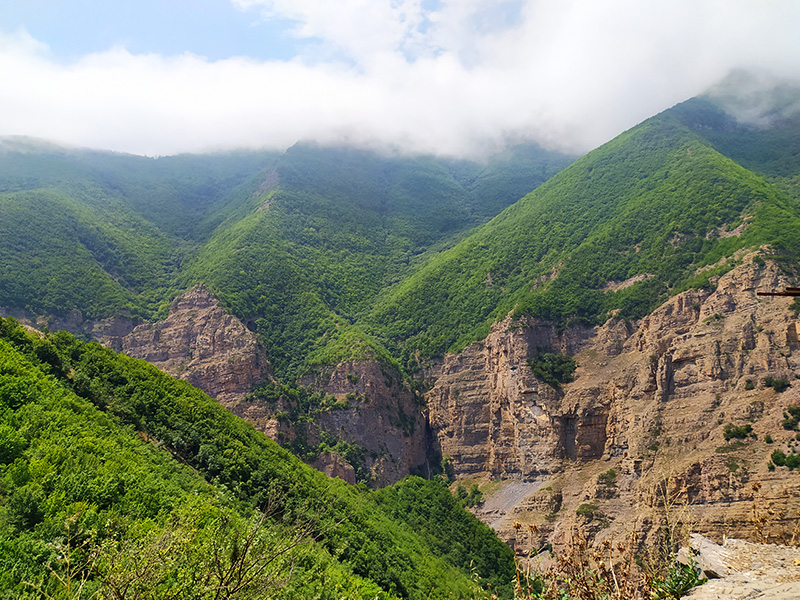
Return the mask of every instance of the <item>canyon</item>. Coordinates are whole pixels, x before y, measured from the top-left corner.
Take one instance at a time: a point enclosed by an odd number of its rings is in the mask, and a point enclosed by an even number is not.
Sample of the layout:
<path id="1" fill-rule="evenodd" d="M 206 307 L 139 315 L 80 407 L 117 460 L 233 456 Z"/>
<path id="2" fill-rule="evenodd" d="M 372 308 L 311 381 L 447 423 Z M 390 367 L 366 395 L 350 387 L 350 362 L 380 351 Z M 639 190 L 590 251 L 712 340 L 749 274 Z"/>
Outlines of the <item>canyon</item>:
<path id="1" fill-rule="evenodd" d="M 551 542 L 564 543 L 578 526 L 599 541 L 637 528 L 654 539 L 667 505 L 693 530 L 718 541 L 724 536 L 752 537 L 754 502 L 770 508 L 774 540 L 793 528 L 800 506 L 800 489 L 794 472 L 770 462 L 772 451 L 795 452 L 795 431 L 782 426 L 787 407 L 800 404 L 798 323 L 789 298 L 760 298 L 755 292 L 783 289 L 790 280 L 766 251 L 738 257 L 737 265 L 705 287 L 678 293 L 638 323 L 612 318 L 599 328 L 577 327 L 560 331 L 534 320 L 508 318 L 495 324 L 487 338 L 424 366 L 421 393 L 377 360 L 349 361 L 309 373 L 298 381 L 338 400 L 331 408 L 318 412 L 308 433 L 310 445 L 325 434 L 362 447 L 372 486 L 387 485 L 412 472 L 430 476 L 443 461 L 459 483 L 480 486 L 486 500 L 474 510 L 522 555 Z M 191 382 L 272 437 L 285 442 L 294 436 L 293 425 L 278 418 L 280 408 L 253 401 L 247 392 L 272 377 L 268 359 L 254 332 L 221 308 L 209 290 L 199 285 L 174 301 L 166 321 L 138 325 L 123 335 L 106 338 L 106 343 Z M 535 378 L 527 360 L 545 348 L 573 356 L 578 364 L 574 381 L 555 388 Z M 331 475 L 354 482 L 353 466 L 331 453 L 321 455 L 313 465 Z M 725 437 L 726 426 L 750 427 L 743 439 Z M 790 385 L 781 393 L 764 381 L 784 380 Z"/>

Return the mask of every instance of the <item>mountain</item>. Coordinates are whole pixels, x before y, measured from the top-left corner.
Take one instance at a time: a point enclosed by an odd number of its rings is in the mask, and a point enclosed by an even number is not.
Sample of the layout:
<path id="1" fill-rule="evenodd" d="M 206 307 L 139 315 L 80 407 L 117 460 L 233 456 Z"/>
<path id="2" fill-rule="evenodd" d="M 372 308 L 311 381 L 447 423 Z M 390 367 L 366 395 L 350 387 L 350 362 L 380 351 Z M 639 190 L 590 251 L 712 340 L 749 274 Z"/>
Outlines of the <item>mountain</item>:
<path id="1" fill-rule="evenodd" d="M 357 316 L 367 310 L 375 293 L 405 276 L 428 250 L 450 244 L 472 226 L 487 219 L 570 162 L 572 158 L 524 145 L 482 164 L 425 158 L 388 157 L 365 151 L 298 145 L 281 155 L 259 152 L 149 158 L 55 147 L 26 139 L 6 138 L 0 149 L 0 307 L 19 316 L 58 318 L 50 323 L 77 329 L 85 318 L 84 330 L 92 331 L 97 320 L 118 317 L 148 320 L 164 315 L 169 301 L 198 281 L 209 286 L 226 308 L 260 332 L 276 372 L 282 376 L 297 376 L 313 362 L 312 353 L 349 353 L 346 340 L 365 337 L 350 326 Z M 486 182 L 491 182 L 493 194 L 483 199 Z"/>
<path id="2" fill-rule="evenodd" d="M 511 313 L 538 317 L 565 326 L 572 323 L 601 324 L 611 314 L 630 319 L 644 317 L 671 293 L 699 285 L 734 266 L 729 260 L 738 249 L 769 245 L 793 258 L 800 250 L 797 235 L 797 194 L 785 178 L 798 174 L 798 165 L 786 164 L 783 182 L 745 167 L 715 148 L 750 147 L 751 167 L 776 167 L 754 148 L 769 148 L 775 134 L 746 127 L 730 127 L 731 120 L 709 100 L 696 98 L 648 120 L 582 158 L 448 250 L 433 257 L 415 273 L 378 300 L 364 324 L 408 360 L 418 352 L 429 358 L 486 336 L 490 325 Z M 788 143 L 799 130 L 796 118 L 776 125 Z"/>
<path id="3" fill-rule="evenodd" d="M 0 143 L 0 306 L 37 315 L 63 317 L 73 310 L 90 320 L 123 315 L 152 319 L 162 304 L 176 294 L 175 279 L 181 265 L 203 237 L 200 219 L 226 198 L 272 155 L 265 153 L 242 153 L 214 156 L 181 156 L 156 159 L 75 149 L 65 149 L 19 138 L 4 138 Z"/>
<path id="4" fill-rule="evenodd" d="M 344 148 L 330 149 L 299 145 L 290 149 L 274 163 L 247 200 L 222 223 L 187 268 L 188 283 L 204 282 L 237 317 L 252 325 L 264 341 L 276 374 L 282 377 L 298 377 L 315 364 L 333 364 L 345 359 L 379 355 L 383 351 L 353 323 L 369 310 L 377 293 L 404 278 L 427 254 L 451 244 L 477 223 L 481 223 L 568 163 L 569 159 L 534 147 L 521 147 L 482 166 L 474 163 L 452 163 L 431 158 L 397 158 Z M 488 182 L 495 182 L 493 195 L 485 200 L 481 194 Z"/>
<path id="5" fill-rule="evenodd" d="M 176 200 L 150 215 L 153 199 L 133 176 L 113 189 L 82 173 L 73 184 L 7 190 L 0 200 L 16 221 L 7 234 L 19 236 L 31 222 L 31 237 L 44 244 L 41 255 L 9 244 L 1 250 L 26 267 L 2 278 L 3 308 L 32 318 L 79 310 L 93 317 L 130 315 L 117 327 L 89 323 L 82 330 L 212 392 L 221 404 L 326 473 L 379 488 L 412 473 L 480 488 L 485 502 L 474 510 L 517 551 L 518 559 L 549 544 L 564 549 L 581 530 L 595 546 L 636 532 L 640 551 L 672 547 L 690 525 L 715 539 L 730 533 L 788 541 L 786 522 L 800 513 L 794 480 L 800 389 L 798 302 L 755 295 L 800 284 L 799 91 L 784 84 L 756 92 L 736 79 L 656 115 L 575 161 L 532 147 L 520 147 L 482 164 L 299 144 L 279 156 L 261 157 L 238 172 L 236 159 L 208 171 L 214 189 L 183 224 L 166 207 L 191 205 L 190 194 Z M 194 428 L 182 414 L 165 434 L 179 456 Z M 113 260 L 93 251 L 84 231 L 97 231 Z M 754 525 L 747 515 L 785 514 L 784 521 Z M 354 572 L 392 591 L 372 570 L 354 568 Z M 150 172 L 142 181 L 170 183 L 167 171 Z M 71 286 L 69 251 L 77 255 L 74 276 L 84 287 Z M 86 373 L 102 389 L 108 377 L 100 369 Z M 119 419 L 138 419 L 125 400 Z M 248 467 L 225 464 L 212 477 Z M 191 454 L 186 460 L 199 469 L 205 459 Z M 389 490 L 373 497 L 401 499 Z M 242 438 L 241 448 L 264 443 Z M 425 543 L 437 548 L 438 532 Z M 393 518 L 413 511 L 394 508 Z M 661 547 L 666 529 L 674 536 Z"/>

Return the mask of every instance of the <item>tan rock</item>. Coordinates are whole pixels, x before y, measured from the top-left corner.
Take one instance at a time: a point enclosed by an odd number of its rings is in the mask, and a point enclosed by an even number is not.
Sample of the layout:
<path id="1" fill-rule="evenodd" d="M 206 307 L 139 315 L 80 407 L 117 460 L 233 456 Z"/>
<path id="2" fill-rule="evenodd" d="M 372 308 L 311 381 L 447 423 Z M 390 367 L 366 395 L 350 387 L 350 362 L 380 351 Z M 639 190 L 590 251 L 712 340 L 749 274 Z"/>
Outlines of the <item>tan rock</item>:
<path id="1" fill-rule="evenodd" d="M 797 320 L 788 308 L 791 298 L 757 298 L 755 291 L 780 289 L 792 283 L 770 259 L 753 261 L 753 255 L 743 258 L 740 265 L 714 281 L 715 289 L 690 290 L 674 296 L 637 324 L 613 319 L 595 330 L 558 333 L 534 322 L 506 320 L 495 325 L 487 339 L 445 359 L 428 373 L 434 383 L 427 397 L 433 441 L 450 457 L 458 478 L 508 479 L 519 481 L 544 481 L 564 498 L 554 521 L 544 521 L 545 511 L 526 495 L 503 513 L 522 515 L 557 539 L 573 526 L 594 527 L 598 539 L 632 528 L 653 533 L 665 509 L 656 492 L 662 486 L 693 530 L 720 541 L 724 535 L 746 537 L 754 535 L 752 482 L 760 480 L 774 512 L 787 516 L 773 528 L 785 530 L 800 511 L 800 480 L 785 468 L 767 471 L 771 451 L 779 448 L 788 452 L 796 434 L 781 427 L 785 406 L 800 404 L 800 356 L 796 351 Z M 575 382 L 563 386 L 563 395 L 535 379 L 525 361 L 538 347 L 550 347 L 574 354 L 579 365 Z M 721 431 L 727 423 L 750 424 L 757 438 L 726 442 Z M 603 517 L 580 525 L 574 511 L 584 502 L 596 503 Z M 597 476 L 611 467 L 619 474 L 614 495 L 597 485 Z M 787 378 L 794 385 L 780 394 L 762 384 L 765 377 Z M 510 542 L 515 537 L 496 516 L 488 518 Z M 655 543 L 655 537 L 644 536 L 645 543 Z M 775 443 L 763 441 L 768 433 Z"/>
<path id="2" fill-rule="evenodd" d="M 221 308 L 216 299 L 206 287 L 199 285 L 174 300 L 167 319 L 156 323 L 139 325 L 121 340 L 121 351 L 130 356 L 146 360 L 168 373 L 190 382 L 227 406 L 231 406 L 244 397 L 257 384 L 270 377 L 270 366 L 263 348 L 254 333 L 249 331 L 241 321 Z"/>
<path id="3" fill-rule="evenodd" d="M 325 452 L 318 457 L 310 466 L 324 473 L 330 477 L 337 477 L 353 485 L 356 483 L 355 471 L 352 465 L 346 462 L 340 455 L 330 452 Z"/>
<path id="4" fill-rule="evenodd" d="M 429 471 L 426 421 L 420 398 L 407 388 L 396 373 L 385 372 L 377 360 L 357 360 L 318 370 L 303 377 L 299 383 L 312 387 L 345 402 L 347 408 L 334 408 L 318 415 L 315 424 L 317 429 L 365 449 L 366 468 L 371 472 L 373 486 L 387 485 L 396 482 L 413 471 Z"/>

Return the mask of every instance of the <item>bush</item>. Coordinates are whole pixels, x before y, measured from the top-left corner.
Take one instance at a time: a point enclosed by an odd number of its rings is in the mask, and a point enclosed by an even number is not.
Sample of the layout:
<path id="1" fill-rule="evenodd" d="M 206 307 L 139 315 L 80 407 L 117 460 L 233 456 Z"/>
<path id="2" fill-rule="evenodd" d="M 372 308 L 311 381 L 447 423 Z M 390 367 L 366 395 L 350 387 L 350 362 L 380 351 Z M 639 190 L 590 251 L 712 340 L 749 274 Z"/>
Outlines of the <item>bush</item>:
<path id="1" fill-rule="evenodd" d="M 550 352 L 543 352 L 529 359 L 528 363 L 533 372 L 536 377 L 545 383 L 556 389 L 560 389 L 561 384 L 572 382 L 574 379 L 574 372 L 578 366 L 572 357 L 563 354 Z"/>
<path id="2" fill-rule="evenodd" d="M 458 484 L 456 491 L 456 497 L 464 507 L 473 507 L 482 504 L 484 500 L 483 494 L 479 489 L 477 484 L 473 484 L 468 491 L 463 485 Z"/>
<path id="3" fill-rule="evenodd" d="M 692 559 L 689 565 L 675 562 L 664 579 L 655 579 L 652 584 L 653 592 L 652 598 L 655 600 L 667 600 L 675 598 L 680 598 L 687 594 L 692 588 L 701 585 L 708 580 L 702 577 L 702 573 Z"/>
<path id="4" fill-rule="evenodd" d="M 784 418 L 782 422 L 783 428 L 789 430 L 798 430 L 798 422 L 800 422 L 800 406 L 792 405 L 794 406 L 789 406 L 783 414 Z"/>
<path id="5" fill-rule="evenodd" d="M 576 515 L 580 516 L 585 517 L 591 520 L 595 515 L 595 513 L 598 509 L 598 505 L 591 503 L 582 503 L 576 510 Z"/>
<path id="6" fill-rule="evenodd" d="M 751 425 L 747 424 L 743 426 L 737 426 L 729 422 L 723 429 L 723 435 L 726 441 L 728 441 L 734 438 L 739 439 L 745 439 L 753 434 Z"/>
<path id="7" fill-rule="evenodd" d="M 598 479 L 598 483 L 609 487 L 616 485 L 616 479 L 617 475 L 615 470 L 612 468 L 607 471 L 599 475 Z"/>
<path id="8" fill-rule="evenodd" d="M 784 391 L 791 386 L 788 380 L 784 378 L 774 378 L 769 376 L 764 378 L 763 382 L 766 387 L 772 387 L 776 392 L 780 393 Z"/>
<path id="9" fill-rule="evenodd" d="M 772 463 L 777 466 L 786 466 L 791 471 L 792 471 L 800 466 L 800 455 L 792 454 L 787 456 L 782 450 L 776 450 L 772 452 L 771 457 Z"/>

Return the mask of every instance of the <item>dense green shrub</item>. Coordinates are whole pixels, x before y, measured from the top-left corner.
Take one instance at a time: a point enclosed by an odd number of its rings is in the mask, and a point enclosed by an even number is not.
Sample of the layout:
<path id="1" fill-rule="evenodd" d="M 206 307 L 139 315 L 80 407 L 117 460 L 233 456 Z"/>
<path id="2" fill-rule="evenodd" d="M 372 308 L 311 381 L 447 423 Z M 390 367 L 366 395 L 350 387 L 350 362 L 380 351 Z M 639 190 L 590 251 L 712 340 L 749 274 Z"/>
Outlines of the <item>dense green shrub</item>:
<path id="1" fill-rule="evenodd" d="M 537 378 L 554 388 L 560 389 L 561 385 L 573 381 L 577 364 L 572 357 L 562 354 L 550 352 L 542 352 L 537 354 L 528 360 L 528 364 Z"/>
<path id="2" fill-rule="evenodd" d="M 736 438 L 737 439 L 745 439 L 753 435 L 752 427 L 749 423 L 742 426 L 738 426 L 728 422 L 723 429 L 723 436 L 726 441 Z"/>
<path id="3" fill-rule="evenodd" d="M 783 414 L 784 420 L 783 418 L 782 424 L 783 428 L 789 430 L 797 430 L 800 422 L 800 405 L 791 405 L 786 408 L 786 410 Z"/>
<path id="4" fill-rule="evenodd" d="M 617 472 L 612 468 L 598 475 L 598 483 L 608 487 L 616 486 Z"/>
<path id="5" fill-rule="evenodd" d="M 468 491 L 462 484 L 458 484 L 456 488 L 455 496 L 465 507 L 474 507 L 483 503 L 483 494 L 480 490 L 477 484 L 472 484 Z"/>
<path id="6" fill-rule="evenodd" d="M 766 387 L 772 387 L 776 392 L 780 393 L 784 391 L 792 385 L 789 382 L 786 378 L 775 378 L 771 376 L 766 376 L 763 381 Z"/>
<path id="7" fill-rule="evenodd" d="M 790 471 L 800 467 L 800 455 L 794 454 L 793 453 L 788 455 L 782 451 L 777 449 L 771 453 L 771 461 L 777 466 L 785 466 L 789 468 Z"/>

